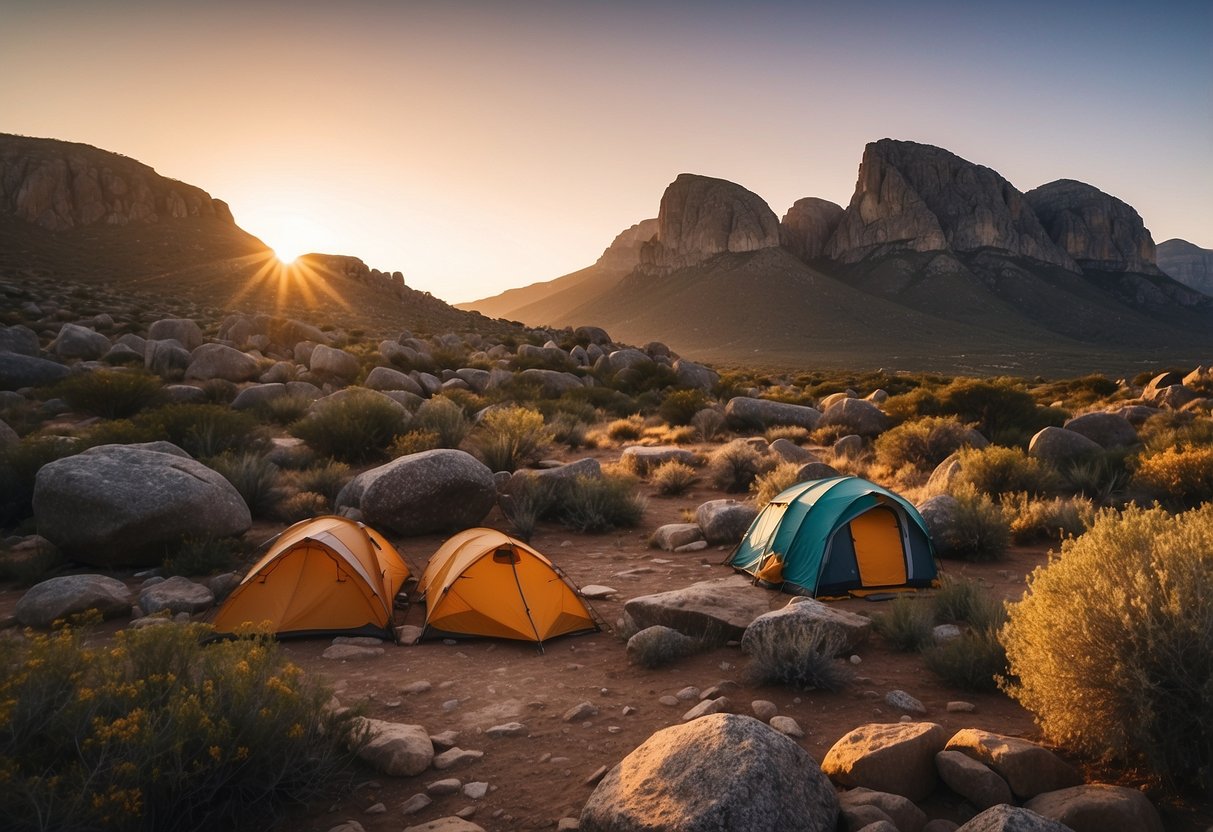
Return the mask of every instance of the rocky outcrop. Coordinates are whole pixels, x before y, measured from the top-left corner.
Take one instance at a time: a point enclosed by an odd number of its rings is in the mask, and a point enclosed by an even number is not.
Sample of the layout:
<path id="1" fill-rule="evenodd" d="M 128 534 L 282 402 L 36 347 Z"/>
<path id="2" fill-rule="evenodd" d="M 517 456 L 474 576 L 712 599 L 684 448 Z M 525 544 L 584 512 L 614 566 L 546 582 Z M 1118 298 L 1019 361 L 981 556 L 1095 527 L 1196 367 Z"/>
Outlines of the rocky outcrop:
<path id="1" fill-rule="evenodd" d="M 844 211 L 842 207 L 830 201 L 813 197 L 806 197 L 795 202 L 782 219 L 780 225 L 780 244 L 802 260 L 807 261 L 824 256 L 826 245 L 841 221 Z"/>
<path id="2" fill-rule="evenodd" d="M 939 147 L 885 139 L 867 145 L 860 168 L 856 191 L 838 227 L 826 247 L 825 256 L 846 263 L 856 263 L 870 256 L 902 251 L 928 252 L 947 251 L 961 253 L 989 249 L 1078 271 L 1073 259 L 1049 237 L 1023 195 L 994 170 L 971 163 Z"/>
<path id="3" fill-rule="evenodd" d="M 631 271 L 640 263 L 641 251 L 645 243 L 649 242 L 658 232 L 658 218 L 649 218 L 640 222 L 619 233 L 594 265 L 612 272 L 627 273 Z"/>
<path id="4" fill-rule="evenodd" d="M 948 736 L 938 723 L 915 723 L 869 724 L 854 729 L 835 743 L 822 762 L 823 771 L 838 785 L 844 787 L 860 787 L 900 795 L 914 801 L 922 800 L 935 788 L 937 777 L 934 761 L 935 755 L 944 748 Z"/>
<path id="5" fill-rule="evenodd" d="M 126 157 L 82 144 L 0 134 L 0 212 L 53 231 L 93 225 L 125 225 L 191 217 L 211 216 L 234 225 L 229 206 L 198 188 L 160 176 L 152 168 Z"/>
<path id="6" fill-rule="evenodd" d="M 780 229 L 777 217 L 762 198 L 733 182 L 691 174 L 681 174 L 665 191 L 660 204 L 657 234 L 641 248 L 641 269 L 647 272 L 660 274 L 700 263 L 715 255 L 727 252 L 748 252 L 780 245 Z"/>
<path id="7" fill-rule="evenodd" d="M 1182 239 L 1172 239 L 1156 245 L 1156 262 L 1159 269 L 1173 279 L 1189 287 L 1206 295 L 1213 295 L 1213 250 L 1202 248 Z"/>
<path id="8" fill-rule="evenodd" d="M 1155 244 L 1137 211 L 1122 201 L 1090 185 L 1073 180 L 1061 179 L 1028 191 L 1024 196 L 1048 234 L 1083 269 L 1151 274 L 1160 274 L 1155 262 Z"/>

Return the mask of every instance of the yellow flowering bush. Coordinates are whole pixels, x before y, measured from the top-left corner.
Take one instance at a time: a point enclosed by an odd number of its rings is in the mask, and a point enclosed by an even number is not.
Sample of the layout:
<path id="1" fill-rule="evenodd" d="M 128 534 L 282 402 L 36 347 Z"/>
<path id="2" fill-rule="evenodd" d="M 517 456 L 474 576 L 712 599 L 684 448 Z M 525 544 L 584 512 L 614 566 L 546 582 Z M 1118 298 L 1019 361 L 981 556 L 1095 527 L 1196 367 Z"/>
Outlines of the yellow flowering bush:
<path id="1" fill-rule="evenodd" d="M 282 810 L 284 802 L 310 800 L 349 785 L 352 753 L 361 743 L 351 714 L 332 714 L 326 707 L 331 692 L 309 680 L 282 656 L 273 640 L 264 634 L 204 644 L 210 630 L 204 625 L 165 625 L 120 632 L 112 644 L 90 645 L 72 628 L 0 642 L 0 812 L 6 830 L 47 829 L 167 830 L 246 827 Z"/>

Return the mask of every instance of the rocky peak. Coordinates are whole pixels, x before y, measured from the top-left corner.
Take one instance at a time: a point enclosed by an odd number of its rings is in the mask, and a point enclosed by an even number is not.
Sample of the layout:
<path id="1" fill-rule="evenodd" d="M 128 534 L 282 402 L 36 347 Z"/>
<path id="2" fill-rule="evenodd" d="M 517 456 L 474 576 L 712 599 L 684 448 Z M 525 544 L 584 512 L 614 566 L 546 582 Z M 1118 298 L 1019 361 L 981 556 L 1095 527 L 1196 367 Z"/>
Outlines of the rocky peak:
<path id="1" fill-rule="evenodd" d="M 780 222 L 780 244 L 802 260 L 807 261 L 823 256 L 827 243 L 841 221 L 844 211 L 842 207 L 830 201 L 813 197 L 807 197 L 796 201 Z"/>
<path id="2" fill-rule="evenodd" d="M 1082 269 L 1158 274 L 1154 241 L 1136 210 L 1122 201 L 1090 185 L 1073 180 L 1061 179 L 1047 184 L 1028 192 L 1024 195 L 1050 237 L 1070 255 Z"/>
<path id="3" fill-rule="evenodd" d="M 1182 239 L 1172 239 L 1156 245 L 1157 264 L 1160 270 L 1173 279 L 1189 287 L 1206 295 L 1213 295 L 1213 250 L 1203 248 Z"/>
<path id="4" fill-rule="evenodd" d="M 234 224 L 229 207 L 200 189 L 159 175 L 150 167 L 126 157 L 81 144 L 53 140 L 0 134 L 0 216 L 9 215 L 54 231 L 98 224 L 117 225 L 158 222 L 165 219 L 209 216 Z"/>
<path id="5" fill-rule="evenodd" d="M 696 264 L 723 252 L 747 252 L 781 245 L 778 218 L 762 198 L 737 184 L 724 180 L 691 174 L 681 174 L 665 191 L 660 204 L 656 236 L 641 249 L 641 265 L 646 271 L 665 272 Z"/>
<path id="6" fill-rule="evenodd" d="M 869 256 L 899 251 L 950 251 L 959 253 L 993 249 L 1078 271 L 1073 259 L 1048 236 L 1023 194 L 992 169 L 974 164 L 940 148 L 916 143 L 884 139 L 866 146 L 854 195 L 826 249 L 825 255 L 842 262 L 855 263 Z"/>
<path id="7" fill-rule="evenodd" d="M 642 247 L 656 235 L 658 228 L 658 219 L 650 217 L 620 232 L 594 265 L 613 271 L 630 272 L 640 263 L 640 254 Z"/>

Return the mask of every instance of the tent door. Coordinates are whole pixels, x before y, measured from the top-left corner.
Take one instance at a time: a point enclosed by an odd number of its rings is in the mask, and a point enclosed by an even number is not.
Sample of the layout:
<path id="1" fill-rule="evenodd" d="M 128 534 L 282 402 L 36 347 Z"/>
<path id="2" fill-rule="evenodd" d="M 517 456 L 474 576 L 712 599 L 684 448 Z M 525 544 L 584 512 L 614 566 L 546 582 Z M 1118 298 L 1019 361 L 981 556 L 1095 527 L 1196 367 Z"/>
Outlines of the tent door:
<path id="1" fill-rule="evenodd" d="M 905 584 L 907 580 L 906 561 L 902 535 L 896 514 L 890 508 L 878 506 L 854 518 L 849 524 L 862 586 L 892 586 Z"/>

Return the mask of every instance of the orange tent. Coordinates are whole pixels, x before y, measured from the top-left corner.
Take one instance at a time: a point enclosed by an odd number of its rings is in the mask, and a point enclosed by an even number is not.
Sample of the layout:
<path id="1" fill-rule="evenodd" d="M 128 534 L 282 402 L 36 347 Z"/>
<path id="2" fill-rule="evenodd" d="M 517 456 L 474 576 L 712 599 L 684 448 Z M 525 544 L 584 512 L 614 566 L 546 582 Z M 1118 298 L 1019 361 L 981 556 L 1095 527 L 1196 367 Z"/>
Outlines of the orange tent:
<path id="1" fill-rule="evenodd" d="M 361 523 L 337 516 L 322 516 L 297 523 L 284 531 L 218 610 L 213 622 L 217 632 L 229 634 L 245 623 L 257 625 L 267 621 L 277 635 L 358 634 L 392 637 L 392 610 L 394 598 L 410 572 L 397 550 L 379 533 Z"/>
<path id="2" fill-rule="evenodd" d="M 595 616 L 566 577 L 545 557 L 524 543 L 492 529 L 475 528 L 464 531 L 447 540 L 431 558 L 417 587 L 426 603 L 425 635 L 473 635 L 542 642 L 555 636 L 599 629 Z"/>

